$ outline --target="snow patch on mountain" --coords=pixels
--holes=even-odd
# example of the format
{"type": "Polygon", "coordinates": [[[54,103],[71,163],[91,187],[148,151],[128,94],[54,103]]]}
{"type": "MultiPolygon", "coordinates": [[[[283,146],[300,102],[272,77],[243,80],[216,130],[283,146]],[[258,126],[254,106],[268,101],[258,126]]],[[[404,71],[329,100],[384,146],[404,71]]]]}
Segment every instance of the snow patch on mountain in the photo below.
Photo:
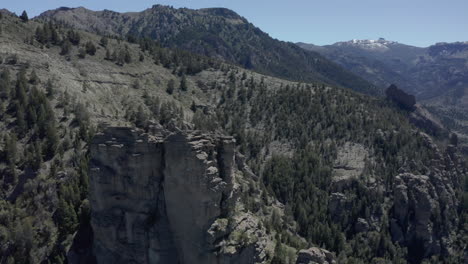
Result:
{"type": "Polygon", "coordinates": [[[389,45],[398,44],[398,42],[386,40],[384,38],[380,38],[377,40],[372,40],[368,39],[362,40],[355,39],[348,41],[335,43],[334,45],[339,46],[352,46],[368,50],[376,51],[380,51],[384,52],[390,49],[389,45]]]}

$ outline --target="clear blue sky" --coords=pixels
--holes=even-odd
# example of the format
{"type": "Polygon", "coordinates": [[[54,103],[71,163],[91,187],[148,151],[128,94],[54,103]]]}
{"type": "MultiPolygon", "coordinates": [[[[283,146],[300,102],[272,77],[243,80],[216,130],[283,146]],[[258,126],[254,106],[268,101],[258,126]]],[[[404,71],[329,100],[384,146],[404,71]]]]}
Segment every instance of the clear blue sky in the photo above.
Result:
{"type": "Polygon", "coordinates": [[[299,41],[321,45],[352,39],[376,39],[380,37],[416,46],[426,46],[439,42],[468,41],[468,0],[316,0],[155,0],[151,1],[143,0],[0,0],[0,8],[6,8],[19,14],[25,9],[31,17],[37,15],[46,10],[62,6],[73,7],[82,6],[94,10],[108,9],[121,12],[130,11],[140,11],[150,7],[154,4],[171,5],[175,7],[203,8],[208,7],[224,7],[232,9],[272,36],[282,40],[295,42],[299,41]]]}

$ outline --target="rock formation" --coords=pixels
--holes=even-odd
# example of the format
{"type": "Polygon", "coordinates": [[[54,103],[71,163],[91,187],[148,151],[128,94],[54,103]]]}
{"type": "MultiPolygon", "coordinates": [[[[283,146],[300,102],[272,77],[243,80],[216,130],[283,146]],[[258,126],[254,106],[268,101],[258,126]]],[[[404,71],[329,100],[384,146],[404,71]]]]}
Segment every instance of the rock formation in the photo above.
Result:
{"type": "Polygon", "coordinates": [[[407,110],[413,110],[416,103],[415,96],[413,95],[408,94],[396,86],[392,84],[387,88],[385,92],[387,97],[388,98],[396,103],[401,107],[407,110]]]}
{"type": "Polygon", "coordinates": [[[98,263],[265,263],[273,254],[275,244],[273,234],[267,235],[260,218],[244,208],[240,194],[244,192],[251,174],[241,159],[236,157],[233,138],[206,134],[180,132],[166,136],[162,130],[160,134],[150,135],[128,128],[108,128],[104,133],[96,136],[91,146],[90,201],[92,212],[92,225],[94,233],[94,251],[98,263]]]}
{"type": "Polygon", "coordinates": [[[454,146],[449,146],[445,153],[441,152],[428,135],[425,143],[435,150],[438,155],[434,157],[433,162],[440,170],[437,169],[429,172],[428,175],[417,175],[405,172],[396,176],[394,183],[393,193],[394,197],[393,210],[393,217],[390,221],[390,228],[393,240],[403,245],[408,245],[410,261],[418,263],[424,258],[433,255],[451,255],[450,250],[454,243],[453,239],[454,235],[453,231],[458,224],[459,219],[455,210],[458,204],[455,188],[460,182],[464,173],[459,163],[461,159],[453,150],[454,146]]]}
{"type": "Polygon", "coordinates": [[[298,257],[296,263],[297,264],[334,264],[336,263],[334,255],[330,252],[326,250],[320,248],[314,247],[311,248],[299,251],[298,257]]]}

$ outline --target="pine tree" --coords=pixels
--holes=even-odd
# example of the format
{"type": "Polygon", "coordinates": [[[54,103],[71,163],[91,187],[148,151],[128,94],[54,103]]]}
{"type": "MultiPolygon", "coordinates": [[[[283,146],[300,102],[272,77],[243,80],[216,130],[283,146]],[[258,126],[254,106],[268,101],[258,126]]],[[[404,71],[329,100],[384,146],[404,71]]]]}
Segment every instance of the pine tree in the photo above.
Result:
{"type": "Polygon", "coordinates": [[[71,43],[68,39],[63,41],[61,46],[61,50],[60,54],[63,55],[68,55],[70,53],[72,44],[71,43]]]}
{"type": "Polygon", "coordinates": [[[187,81],[185,75],[183,75],[180,82],[179,89],[183,91],[187,91],[188,89],[187,85],[187,81]]]}
{"type": "Polygon", "coordinates": [[[45,157],[48,159],[52,158],[55,155],[58,144],[58,138],[54,120],[47,123],[45,134],[46,143],[45,141],[45,157]]]}
{"type": "Polygon", "coordinates": [[[172,78],[171,81],[170,79],[167,85],[166,91],[167,93],[172,95],[174,91],[175,87],[175,82],[172,78]]]}
{"type": "Polygon", "coordinates": [[[85,46],[86,52],[88,54],[92,56],[94,56],[96,52],[96,48],[94,44],[90,41],[88,41],[85,46]]]}
{"type": "Polygon", "coordinates": [[[124,51],[124,60],[126,64],[127,62],[127,64],[132,62],[132,60],[131,55],[128,49],[128,47],[126,47],[124,51]]]}
{"type": "Polygon", "coordinates": [[[100,41],[100,45],[104,47],[107,47],[108,43],[108,38],[105,36],[103,36],[100,41]]]}
{"type": "Polygon", "coordinates": [[[47,97],[51,98],[51,100],[54,96],[54,88],[53,83],[51,79],[48,79],[47,83],[46,84],[46,93],[47,97]]]}
{"type": "Polygon", "coordinates": [[[80,48],[78,51],[78,56],[79,58],[84,59],[86,56],[86,50],[84,48],[80,48]]]}
{"type": "Polygon", "coordinates": [[[40,81],[40,80],[35,70],[33,68],[33,71],[32,71],[30,76],[29,83],[34,84],[34,85],[39,83],[40,81]]]}
{"type": "Polygon", "coordinates": [[[0,75],[0,94],[1,98],[7,98],[10,96],[11,90],[11,84],[10,73],[8,69],[4,69],[0,75]]]}
{"type": "Polygon", "coordinates": [[[13,134],[11,134],[6,140],[6,147],[5,145],[6,157],[7,163],[10,165],[14,165],[16,164],[17,152],[17,140],[15,135],[13,134]]]}
{"type": "Polygon", "coordinates": [[[24,136],[26,134],[27,130],[27,124],[25,118],[25,114],[24,107],[23,105],[19,105],[16,111],[16,118],[17,132],[20,136],[24,136]]]}
{"type": "Polygon", "coordinates": [[[136,114],[136,121],[135,119],[136,126],[143,128],[146,128],[148,121],[148,116],[146,112],[141,105],[140,105],[136,114]]]}
{"type": "Polygon", "coordinates": [[[107,48],[106,47],[106,51],[105,58],[107,60],[111,60],[112,59],[110,50],[107,48]]]}
{"type": "Polygon", "coordinates": [[[28,22],[29,20],[28,16],[26,11],[24,10],[21,15],[20,18],[23,22],[28,22]]]}
{"type": "Polygon", "coordinates": [[[81,38],[80,34],[77,32],[73,30],[69,30],[67,34],[68,38],[68,39],[71,43],[71,44],[75,45],[79,45],[81,38]]]}
{"type": "Polygon", "coordinates": [[[8,170],[10,175],[12,179],[12,184],[16,186],[17,178],[16,168],[17,150],[17,143],[16,136],[13,134],[6,139],[6,144],[5,148],[6,152],[6,158],[8,165],[8,170]]]}

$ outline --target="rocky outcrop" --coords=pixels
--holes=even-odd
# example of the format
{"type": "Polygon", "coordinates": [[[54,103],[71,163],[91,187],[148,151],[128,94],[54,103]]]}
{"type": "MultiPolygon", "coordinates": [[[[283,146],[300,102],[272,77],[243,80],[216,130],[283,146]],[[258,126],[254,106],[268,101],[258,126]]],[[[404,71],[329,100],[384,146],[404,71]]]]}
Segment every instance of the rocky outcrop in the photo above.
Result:
{"type": "Polygon", "coordinates": [[[330,252],[324,249],[323,249],[316,247],[312,247],[312,248],[301,250],[299,252],[298,257],[296,261],[296,264],[334,264],[336,263],[335,256],[330,252]]]}
{"type": "Polygon", "coordinates": [[[427,132],[432,135],[439,136],[447,137],[449,134],[448,130],[444,127],[440,121],[430,113],[427,109],[417,103],[414,107],[414,111],[409,115],[410,121],[411,123],[427,132]]]}
{"type": "Polygon", "coordinates": [[[91,222],[94,233],[94,251],[98,263],[262,263],[271,259],[275,245],[274,239],[262,226],[260,217],[245,209],[240,196],[246,185],[243,181],[250,181],[250,171],[243,172],[246,166],[235,159],[234,138],[208,134],[179,132],[168,135],[163,131],[150,135],[128,128],[108,128],[104,133],[96,136],[91,145],[90,188],[91,222]]]}
{"type": "Polygon", "coordinates": [[[413,110],[416,103],[416,100],[414,95],[407,94],[407,93],[400,89],[396,86],[392,84],[387,88],[385,92],[387,97],[388,98],[396,103],[401,107],[407,110],[413,110]]]}
{"type": "Polygon", "coordinates": [[[453,146],[449,146],[444,155],[427,135],[426,143],[438,153],[433,160],[434,169],[426,175],[417,175],[410,173],[401,173],[395,177],[393,191],[394,198],[393,217],[390,221],[390,228],[393,240],[408,247],[410,261],[418,263],[424,258],[434,255],[450,255],[453,246],[455,234],[453,232],[458,224],[458,219],[456,209],[458,205],[456,189],[464,172],[459,163],[461,159],[455,153],[453,146]]]}
{"type": "Polygon", "coordinates": [[[391,231],[394,240],[407,245],[414,260],[417,261],[423,258],[436,254],[448,254],[447,249],[451,247],[449,238],[453,229],[457,225],[456,212],[451,212],[449,208],[456,208],[456,198],[454,190],[435,175],[430,176],[422,175],[414,175],[409,173],[405,173],[397,176],[395,180],[394,197],[395,201],[394,206],[394,218],[391,222],[391,231]]]}
{"type": "Polygon", "coordinates": [[[355,143],[350,142],[346,142],[343,146],[339,147],[337,153],[337,157],[335,161],[333,166],[332,177],[332,190],[340,192],[347,188],[351,186],[353,181],[358,180],[364,170],[369,154],[367,149],[363,145],[355,143]]]}

